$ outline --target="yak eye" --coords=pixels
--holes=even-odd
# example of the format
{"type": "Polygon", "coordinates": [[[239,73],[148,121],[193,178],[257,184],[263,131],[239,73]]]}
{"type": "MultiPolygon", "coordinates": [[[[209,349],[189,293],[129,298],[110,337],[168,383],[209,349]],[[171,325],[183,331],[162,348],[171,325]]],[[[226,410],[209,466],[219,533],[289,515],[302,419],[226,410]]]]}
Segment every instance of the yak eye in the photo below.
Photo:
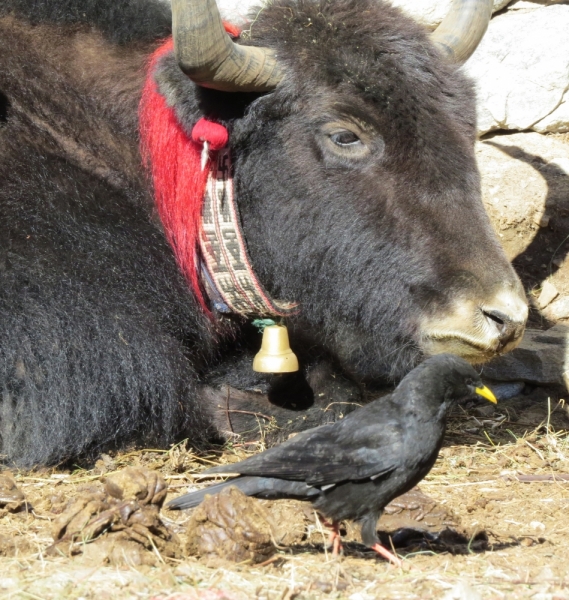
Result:
{"type": "Polygon", "coordinates": [[[369,157],[376,147],[376,142],[381,137],[371,130],[367,131],[348,120],[346,124],[341,120],[323,123],[320,127],[316,139],[323,153],[322,157],[325,163],[329,167],[356,168],[357,165],[363,165],[361,161],[369,157]]]}
{"type": "Polygon", "coordinates": [[[333,142],[340,147],[351,146],[362,143],[358,136],[352,132],[347,130],[331,134],[330,137],[333,142]]]}

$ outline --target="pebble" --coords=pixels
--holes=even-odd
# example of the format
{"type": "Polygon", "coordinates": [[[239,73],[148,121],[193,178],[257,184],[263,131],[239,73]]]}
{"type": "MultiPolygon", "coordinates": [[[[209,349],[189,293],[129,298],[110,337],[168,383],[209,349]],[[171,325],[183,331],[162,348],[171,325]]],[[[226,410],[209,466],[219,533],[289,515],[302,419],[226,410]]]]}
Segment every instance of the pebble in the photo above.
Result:
{"type": "Polygon", "coordinates": [[[539,227],[544,228],[548,226],[550,221],[551,217],[546,211],[542,214],[536,213],[533,218],[533,220],[539,227]]]}

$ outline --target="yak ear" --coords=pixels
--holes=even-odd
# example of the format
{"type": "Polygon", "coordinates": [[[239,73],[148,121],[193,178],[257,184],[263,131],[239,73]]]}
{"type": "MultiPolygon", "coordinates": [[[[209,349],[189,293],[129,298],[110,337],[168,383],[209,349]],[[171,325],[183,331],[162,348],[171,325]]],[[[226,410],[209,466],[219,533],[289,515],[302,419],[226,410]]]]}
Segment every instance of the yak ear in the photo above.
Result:
{"type": "Polygon", "coordinates": [[[460,63],[465,62],[474,52],[486,31],[492,14],[493,0],[454,0],[451,9],[447,15],[430,37],[433,42],[451,61],[460,63]]]}
{"type": "Polygon", "coordinates": [[[241,46],[234,43],[226,32],[215,0],[172,0],[172,27],[175,52],[178,64],[183,72],[198,85],[226,92],[265,92],[274,89],[282,79],[283,73],[271,50],[264,48],[241,46]]]}

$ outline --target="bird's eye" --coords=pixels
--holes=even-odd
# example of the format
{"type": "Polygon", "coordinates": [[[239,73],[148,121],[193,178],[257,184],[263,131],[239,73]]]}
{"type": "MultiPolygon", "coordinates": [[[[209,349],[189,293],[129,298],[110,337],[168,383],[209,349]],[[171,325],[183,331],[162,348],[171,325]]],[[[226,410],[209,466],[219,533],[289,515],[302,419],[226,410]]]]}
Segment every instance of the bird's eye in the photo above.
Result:
{"type": "Polygon", "coordinates": [[[363,143],[357,135],[352,132],[347,130],[342,130],[344,131],[337,132],[330,135],[331,140],[337,145],[341,147],[351,146],[363,143]]]}

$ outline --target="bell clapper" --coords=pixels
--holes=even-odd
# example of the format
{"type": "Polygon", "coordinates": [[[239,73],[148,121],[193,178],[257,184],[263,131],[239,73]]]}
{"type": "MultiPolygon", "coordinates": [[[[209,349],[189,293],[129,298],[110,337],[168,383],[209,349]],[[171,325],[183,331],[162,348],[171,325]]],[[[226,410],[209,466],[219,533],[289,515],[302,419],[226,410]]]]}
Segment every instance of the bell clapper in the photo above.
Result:
{"type": "Polygon", "coordinates": [[[263,333],[261,349],[254,358],[253,365],[253,370],[257,372],[270,373],[285,373],[294,372],[299,370],[299,364],[296,356],[290,348],[288,333],[286,326],[276,323],[270,319],[260,319],[253,322],[263,333]]]}

